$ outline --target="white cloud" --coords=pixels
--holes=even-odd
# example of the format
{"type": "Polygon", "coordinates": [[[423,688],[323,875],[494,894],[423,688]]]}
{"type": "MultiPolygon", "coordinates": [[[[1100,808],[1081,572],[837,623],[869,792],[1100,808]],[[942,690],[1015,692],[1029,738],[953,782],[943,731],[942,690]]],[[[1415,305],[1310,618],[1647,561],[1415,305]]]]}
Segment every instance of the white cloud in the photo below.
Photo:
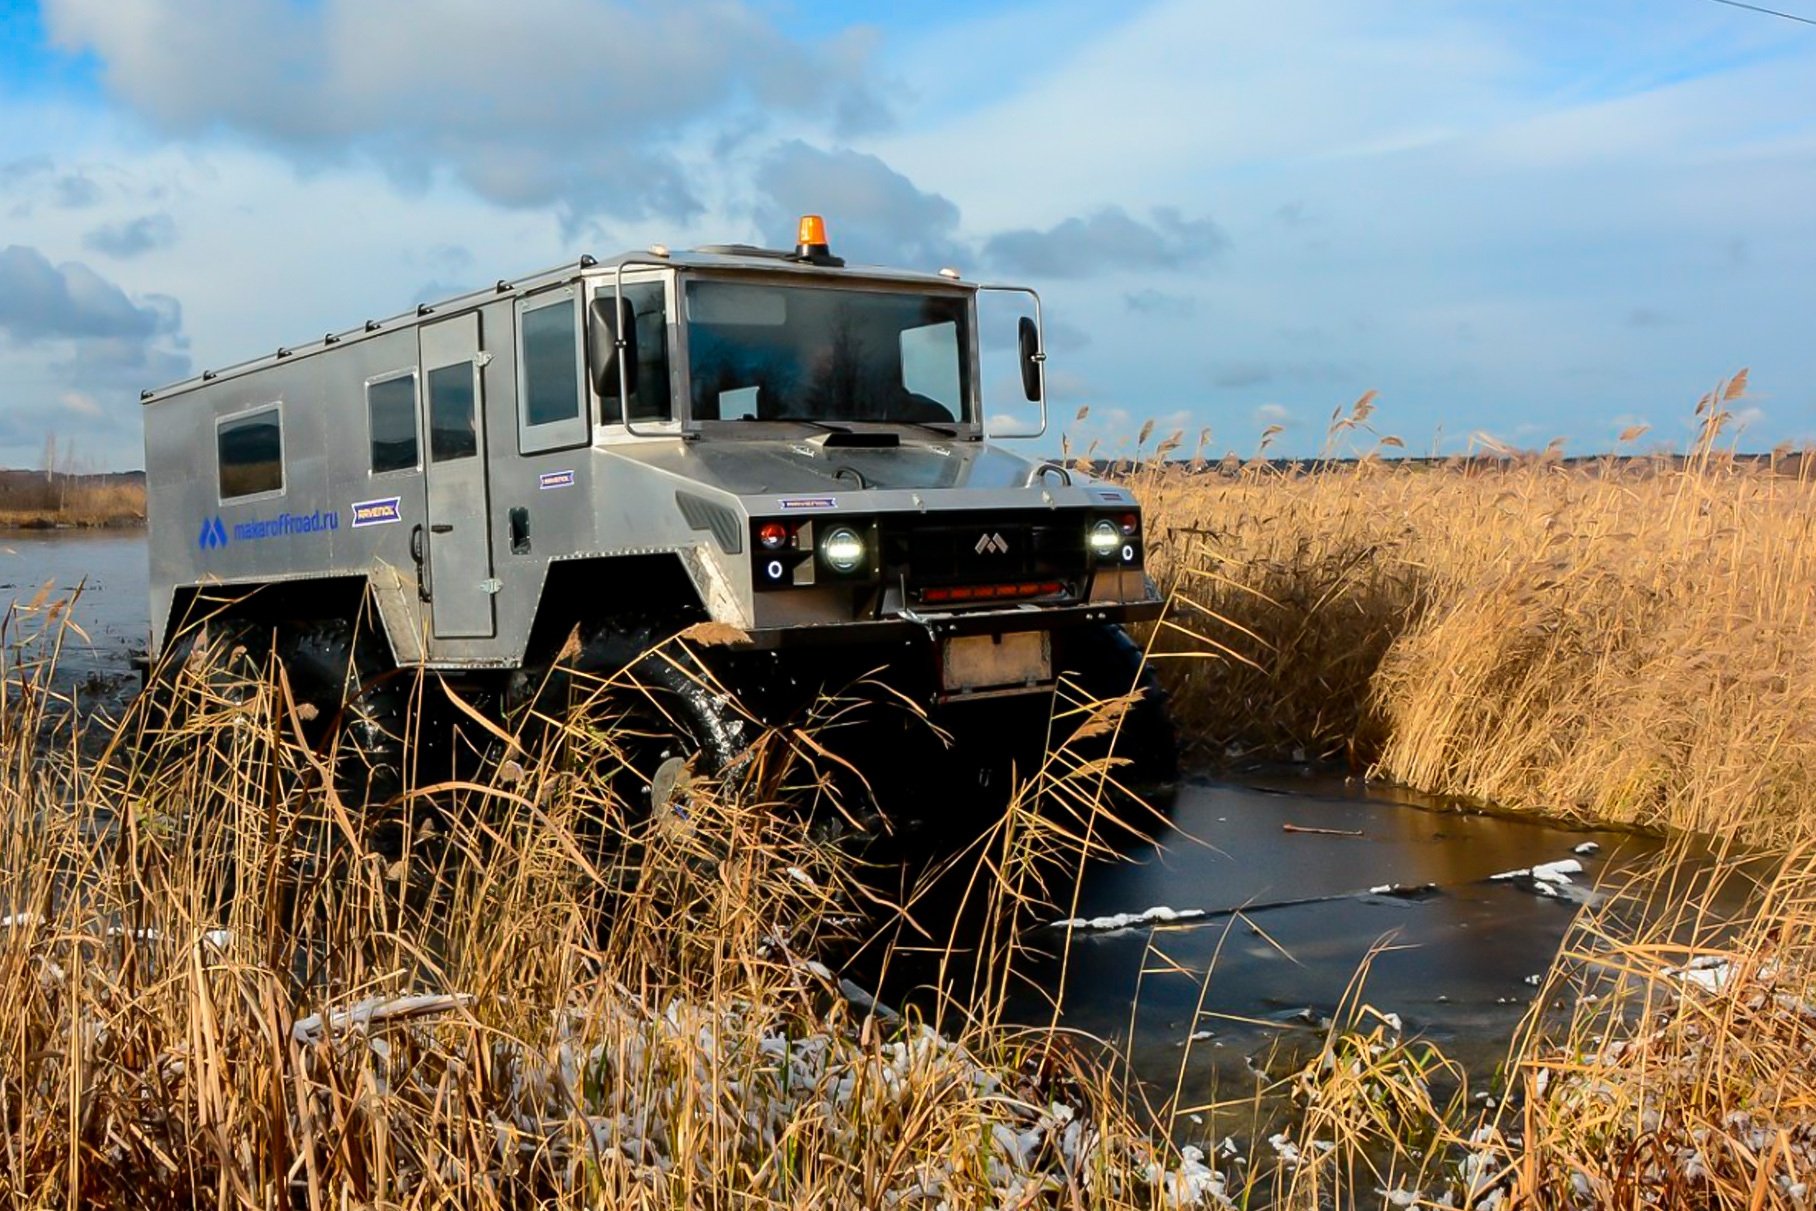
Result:
{"type": "Polygon", "coordinates": [[[190,138],[226,129],[313,167],[354,159],[381,166],[400,183],[419,188],[447,172],[490,202],[512,207],[558,207],[571,226],[594,216],[696,216],[704,204],[674,148],[703,126],[724,127],[738,114],[791,115],[825,129],[856,133],[887,121],[866,71],[867,40],[859,34],[811,44],[789,37],[754,7],[736,0],[678,0],[655,6],[611,0],[551,0],[505,6],[485,0],[397,0],[379,5],[340,0],[305,5],[273,0],[46,0],[44,19],[60,47],[96,55],[109,90],[159,130],[190,138]]]}
{"type": "Polygon", "coordinates": [[[765,232],[790,232],[798,215],[815,212],[829,217],[837,224],[828,229],[834,252],[855,263],[896,264],[926,269],[952,264],[965,259],[954,240],[959,218],[959,208],[946,197],[923,191],[876,156],[845,149],[823,150],[793,139],[773,148],[757,166],[754,183],[759,196],[758,221],[765,232]]]}
{"type": "MultiPolygon", "coordinates": [[[[1664,21],[1548,0],[1511,12],[1441,0],[1372,7],[1317,0],[1232,10],[1173,0],[1119,9],[1061,0],[1033,23],[1022,9],[880,46],[860,32],[816,42],[790,36],[759,0],[694,0],[659,8],[602,0],[356,6],[352,0],[44,0],[56,36],[95,55],[113,103],[8,101],[0,128],[0,205],[7,236],[56,267],[87,260],[134,310],[180,298],[183,325],[152,341],[42,334],[0,350],[0,375],[13,413],[57,416],[62,391],[83,391],[119,422],[122,458],[136,459],[136,416],[122,403],[175,367],[219,365],[406,307],[425,296],[597,252],[745,239],[786,244],[799,211],[826,211],[836,251],[853,259],[1026,273],[1043,292],[1056,394],[1092,402],[1091,432],[1131,442],[1143,416],[1187,412],[1186,428],[1244,429],[1261,402],[1314,419],[1378,386],[1384,426],[1418,448],[1431,430],[1570,433],[1580,448],[1604,448],[1621,414],[1685,418],[1707,382],[1749,364],[1761,389],[1803,394],[1753,421],[1747,443],[1769,445],[1798,419],[1816,369],[1804,308],[1816,257],[1799,200],[1816,194],[1816,44],[1771,22],[1699,6],[1664,21]],[[1226,246],[1194,263],[1153,216],[1167,207],[1186,225],[1213,215],[1226,246]],[[890,133],[863,135],[883,95],[899,121],[890,133]],[[167,214],[170,239],[133,225],[167,214]],[[1112,256],[1116,246],[1159,247],[1152,257],[1112,256]]],[[[1319,425],[1299,424],[1275,448],[1320,443],[1319,425]]],[[[26,430],[0,422],[0,462],[26,430]]]]}

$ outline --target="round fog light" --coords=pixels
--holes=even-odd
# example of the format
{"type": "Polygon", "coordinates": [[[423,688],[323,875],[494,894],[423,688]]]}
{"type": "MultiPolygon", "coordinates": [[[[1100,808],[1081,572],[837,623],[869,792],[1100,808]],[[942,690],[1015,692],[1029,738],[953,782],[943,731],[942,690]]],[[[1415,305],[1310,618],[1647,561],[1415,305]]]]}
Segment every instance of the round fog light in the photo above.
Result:
{"type": "Polygon", "coordinates": [[[1119,525],[1107,519],[1101,519],[1094,524],[1088,534],[1088,543],[1092,552],[1099,557],[1106,558],[1113,556],[1123,544],[1123,537],[1119,525]]]}
{"type": "Polygon", "coordinates": [[[840,525],[830,529],[821,540],[820,547],[821,554],[828,566],[841,573],[853,572],[863,564],[866,552],[863,539],[852,527],[840,525]]]}

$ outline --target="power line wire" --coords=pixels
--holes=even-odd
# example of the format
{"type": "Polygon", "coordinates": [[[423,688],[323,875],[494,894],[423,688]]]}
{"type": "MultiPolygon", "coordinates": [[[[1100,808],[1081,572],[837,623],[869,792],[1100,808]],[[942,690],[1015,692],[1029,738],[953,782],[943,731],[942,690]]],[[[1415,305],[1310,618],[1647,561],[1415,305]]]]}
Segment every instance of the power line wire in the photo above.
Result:
{"type": "Polygon", "coordinates": [[[1743,2],[1743,0],[1713,0],[1713,2],[1762,14],[1769,15],[1808,25],[1816,26],[1816,18],[1807,17],[1743,2]]]}

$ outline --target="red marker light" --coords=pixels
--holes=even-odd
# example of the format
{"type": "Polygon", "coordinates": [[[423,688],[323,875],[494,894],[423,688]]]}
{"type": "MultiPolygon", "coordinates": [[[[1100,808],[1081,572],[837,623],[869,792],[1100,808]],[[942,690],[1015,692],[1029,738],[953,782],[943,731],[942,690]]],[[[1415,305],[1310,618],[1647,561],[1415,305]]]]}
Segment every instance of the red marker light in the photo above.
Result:
{"type": "Polygon", "coordinates": [[[1126,537],[1134,537],[1139,527],[1139,518],[1135,513],[1125,514],[1118,520],[1122,534],[1126,537]]]}
{"type": "Polygon", "coordinates": [[[779,549],[787,543],[789,536],[788,526],[778,521],[770,521],[762,524],[758,530],[758,541],[765,549],[772,550],[779,549]]]}

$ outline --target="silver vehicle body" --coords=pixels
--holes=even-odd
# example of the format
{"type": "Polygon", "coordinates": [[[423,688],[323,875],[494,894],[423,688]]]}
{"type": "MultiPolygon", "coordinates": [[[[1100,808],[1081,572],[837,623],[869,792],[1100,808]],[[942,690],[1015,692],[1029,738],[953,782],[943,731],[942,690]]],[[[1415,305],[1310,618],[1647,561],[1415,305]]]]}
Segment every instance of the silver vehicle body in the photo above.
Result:
{"type": "Polygon", "coordinates": [[[646,595],[652,568],[674,568],[704,616],[744,632],[755,647],[967,634],[1012,634],[1154,616],[1159,604],[1141,568],[1139,536],[1110,561],[1071,561],[1064,575],[1021,562],[1024,545],[1082,529],[1106,513],[1135,516],[1128,491],[985,441],[976,337],[967,339],[963,414],[938,426],[769,423],[749,426],[692,415],[684,283],[719,278],[956,298],[976,331],[976,285],[946,276],[827,266],[754,251],[636,254],[537,274],[148,392],[144,397],[154,657],[199,592],[254,585],[300,593],[322,580],[363,582],[396,663],[445,670],[519,668],[551,593],[585,598],[563,609],[633,607],[646,595]],[[811,542],[837,519],[860,518],[873,545],[943,528],[945,549],[964,557],[942,580],[990,582],[991,556],[1029,576],[1053,576],[1058,589],[1025,600],[931,599],[873,549],[871,575],[849,585],[795,572],[765,592],[753,526],[787,518],[790,545],[811,542]],[[623,421],[599,388],[595,313],[638,284],[662,290],[670,418],[623,421]],[[522,389],[525,316],[571,316],[579,415],[534,425],[522,389]],[[463,401],[472,413],[470,430],[457,425],[463,401]],[[394,428],[407,402],[410,432],[394,428]]]}

